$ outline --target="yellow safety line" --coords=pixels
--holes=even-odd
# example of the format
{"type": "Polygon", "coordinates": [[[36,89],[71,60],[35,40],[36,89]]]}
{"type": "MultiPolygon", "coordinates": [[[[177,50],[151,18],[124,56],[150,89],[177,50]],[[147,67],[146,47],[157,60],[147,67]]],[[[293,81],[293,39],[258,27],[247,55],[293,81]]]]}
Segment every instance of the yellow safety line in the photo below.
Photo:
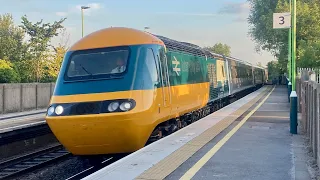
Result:
{"type": "Polygon", "coordinates": [[[180,180],[184,180],[191,179],[204,165],[225,143],[231,138],[233,134],[238,131],[241,127],[258,109],[267,99],[274,90],[275,88],[274,86],[273,88],[269,94],[260,102],[258,106],[257,106],[248,114],[243,118],[239,124],[235,127],[222,139],[209,151],[192,167],[180,178],[180,180]]]}

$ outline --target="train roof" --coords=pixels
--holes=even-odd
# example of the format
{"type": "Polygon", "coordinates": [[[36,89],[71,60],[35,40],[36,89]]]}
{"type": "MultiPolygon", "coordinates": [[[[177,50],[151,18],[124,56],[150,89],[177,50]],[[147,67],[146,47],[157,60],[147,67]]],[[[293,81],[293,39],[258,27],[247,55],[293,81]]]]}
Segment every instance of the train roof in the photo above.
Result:
{"type": "Polygon", "coordinates": [[[226,59],[228,59],[236,61],[242,63],[246,65],[253,66],[252,64],[246,61],[232,57],[228,57],[227,55],[226,59]]]}
{"type": "Polygon", "coordinates": [[[138,30],[130,28],[120,27],[113,27],[109,28],[106,28],[92,33],[88,35],[81,39],[73,45],[70,49],[71,51],[89,49],[100,48],[118,46],[128,45],[149,44],[155,44],[164,45],[163,41],[161,41],[158,37],[151,35],[153,34],[148,33],[138,30]]]}
{"type": "Polygon", "coordinates": [[[218,54],[214,54],[204,49],[197,45],[190,43],[186,42],[182,42],[175,40],[163,36],[152,34],[157,37],[164,42],[165,45],[167,49],[169,49],[177,51],[184,52],[199,56],[206,57],[216,58],[219,57],[223,57],[223,56],[218,54]]]}
{"type": "Polygon", "coordinates": [[[168,49],[183,52],[189,53],[194,55],[201,56],[207,58],[207,57],[214,58],[221,58],[225,57],[227,59],[233,60],[254,67],[260,68],[262,67],[255,66],[250,63],[236,58],[230,57],[215,53],[213,53],[197,45],[190,43],[186,42],[182,42],[175,40],[162,36],[153,34],[139,30],[131,28],[121,27],[109,27],[111,28],[106,28],[92,33],[86,36],[78,41],[69,49],[71,51],[80,50],[109,47],[128,45],[149,44],[155,44],[164,45],[168,49]],[[103,42],[102,39],[106,39],[103,42]]]}
{"type": "Polygon", "coordinates": [[[230,57],[215,53],[209,51],[204,49],[197,45],[190,43],[186,42],[182,42],[168,38],[163,36],[158,35],[154,35],[157,37],[162,40],[168,49],[176,50],[178,51],[187,52],[196,55],[201,56],[205,56],[213,58],[217,58],[217,57],[221,58],[225,57],[226,59],[233,60],[246,65],[258,68],[262,68],[257,66],[256,66],[246,61],[241,60],[233,57],[230,57]]]}

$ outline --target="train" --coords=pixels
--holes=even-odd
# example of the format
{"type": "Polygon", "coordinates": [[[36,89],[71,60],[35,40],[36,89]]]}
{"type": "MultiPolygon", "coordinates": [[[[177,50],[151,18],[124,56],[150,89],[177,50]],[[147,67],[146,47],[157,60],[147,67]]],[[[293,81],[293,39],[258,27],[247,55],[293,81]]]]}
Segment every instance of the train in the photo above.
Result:
{"type": "Polygon", "coordinates": [[[99,30],[84,37],[71,46],[65,54],[45,118],[48,125],[53,133],[62,145],[73,154],[82,156],[93,155],[128,153],[134,152],[159,139],[187,126],[195,121],[212,113],[226,104],[233,97],[242,92],[262,87],[266,80],[265,69],[235,58],[213,53],[192,43],[178,41],[162,36],[131,28],[121,27],[112,27],[99,30]]]}

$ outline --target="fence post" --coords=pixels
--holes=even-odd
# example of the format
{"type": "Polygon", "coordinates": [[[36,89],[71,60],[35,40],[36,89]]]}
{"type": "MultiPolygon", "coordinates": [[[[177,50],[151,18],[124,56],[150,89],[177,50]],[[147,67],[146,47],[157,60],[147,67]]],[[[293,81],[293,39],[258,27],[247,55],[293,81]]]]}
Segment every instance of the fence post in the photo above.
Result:
{"type": "Polygon", "coordinates": [[[298,77],[296,80],[296,85],[297,99],[297,107],[298,113],[301,113],[301,81],[298,77]]]}
{"type": "Polygon", "coordinates": [[[301,103],[302,103],[301,107],[302,113],[301,111],[302,116],[301,114],[302,118],[302,122],[303,132],[306,133],[307,133],[307,126],[306,111],[306,86],[305,84],[307,83],[303,82],[302,81],[301,88],[302,86],[301,91],[301,103]]]}
{"type": "Polygon", "coordinates": [[[308,133],[310,144],[312,143],[312,127],[311,110],[312,94],[310,90],[311,89],[310,86],[310,82],[308,82],[308,88],[307,92],[308,96],[308,100],[307,105],[308,103],[307,109],[308,113],[307,114],[308,116],[307,117],[309,125],[309,131],[308,133]]]}
{"type": "Polygon", "coordinates": [[[320,156],[319,158],[320,154],[320,84],[318,83],[317,82],[316,89],[317,96],[316,103],[317,104],[316,111],[316,121],[318,122],[318,126],[317,127],[318,131],[316,132],[318,132],[317,136],[318,140],[317,145],[317,158],[316,160],[318,165],[320,165],[320,156]]]}
{"type": "Polygon", "coordinates": [[[316,92],[317,88],[315,80],[313,83],[312,81],[312,91],[313,95],[312,104],[313,104],[312,109],[313,125],[314,125],[313,128],[313,155],[316,161],[317,157],[317,148],[318,144],[317,146],[318,138],[318,124],[316,116],[317,108],[316,110],[317,106],[317,102],[316,104],[317,96],[317,90],[316,92]]]}

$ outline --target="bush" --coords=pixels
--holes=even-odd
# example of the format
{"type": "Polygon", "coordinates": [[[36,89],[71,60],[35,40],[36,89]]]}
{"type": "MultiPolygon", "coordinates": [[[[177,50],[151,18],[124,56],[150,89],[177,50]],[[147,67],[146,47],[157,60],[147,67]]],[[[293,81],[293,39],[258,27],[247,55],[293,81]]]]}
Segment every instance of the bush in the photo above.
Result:
{"type": "Polygon", "coordinates": [[[20,77],[18,73],[16,71],[14,67],[10,62],[3,60],[0,59],[0,83],[19,83],[20,81],[20,77]]]}

